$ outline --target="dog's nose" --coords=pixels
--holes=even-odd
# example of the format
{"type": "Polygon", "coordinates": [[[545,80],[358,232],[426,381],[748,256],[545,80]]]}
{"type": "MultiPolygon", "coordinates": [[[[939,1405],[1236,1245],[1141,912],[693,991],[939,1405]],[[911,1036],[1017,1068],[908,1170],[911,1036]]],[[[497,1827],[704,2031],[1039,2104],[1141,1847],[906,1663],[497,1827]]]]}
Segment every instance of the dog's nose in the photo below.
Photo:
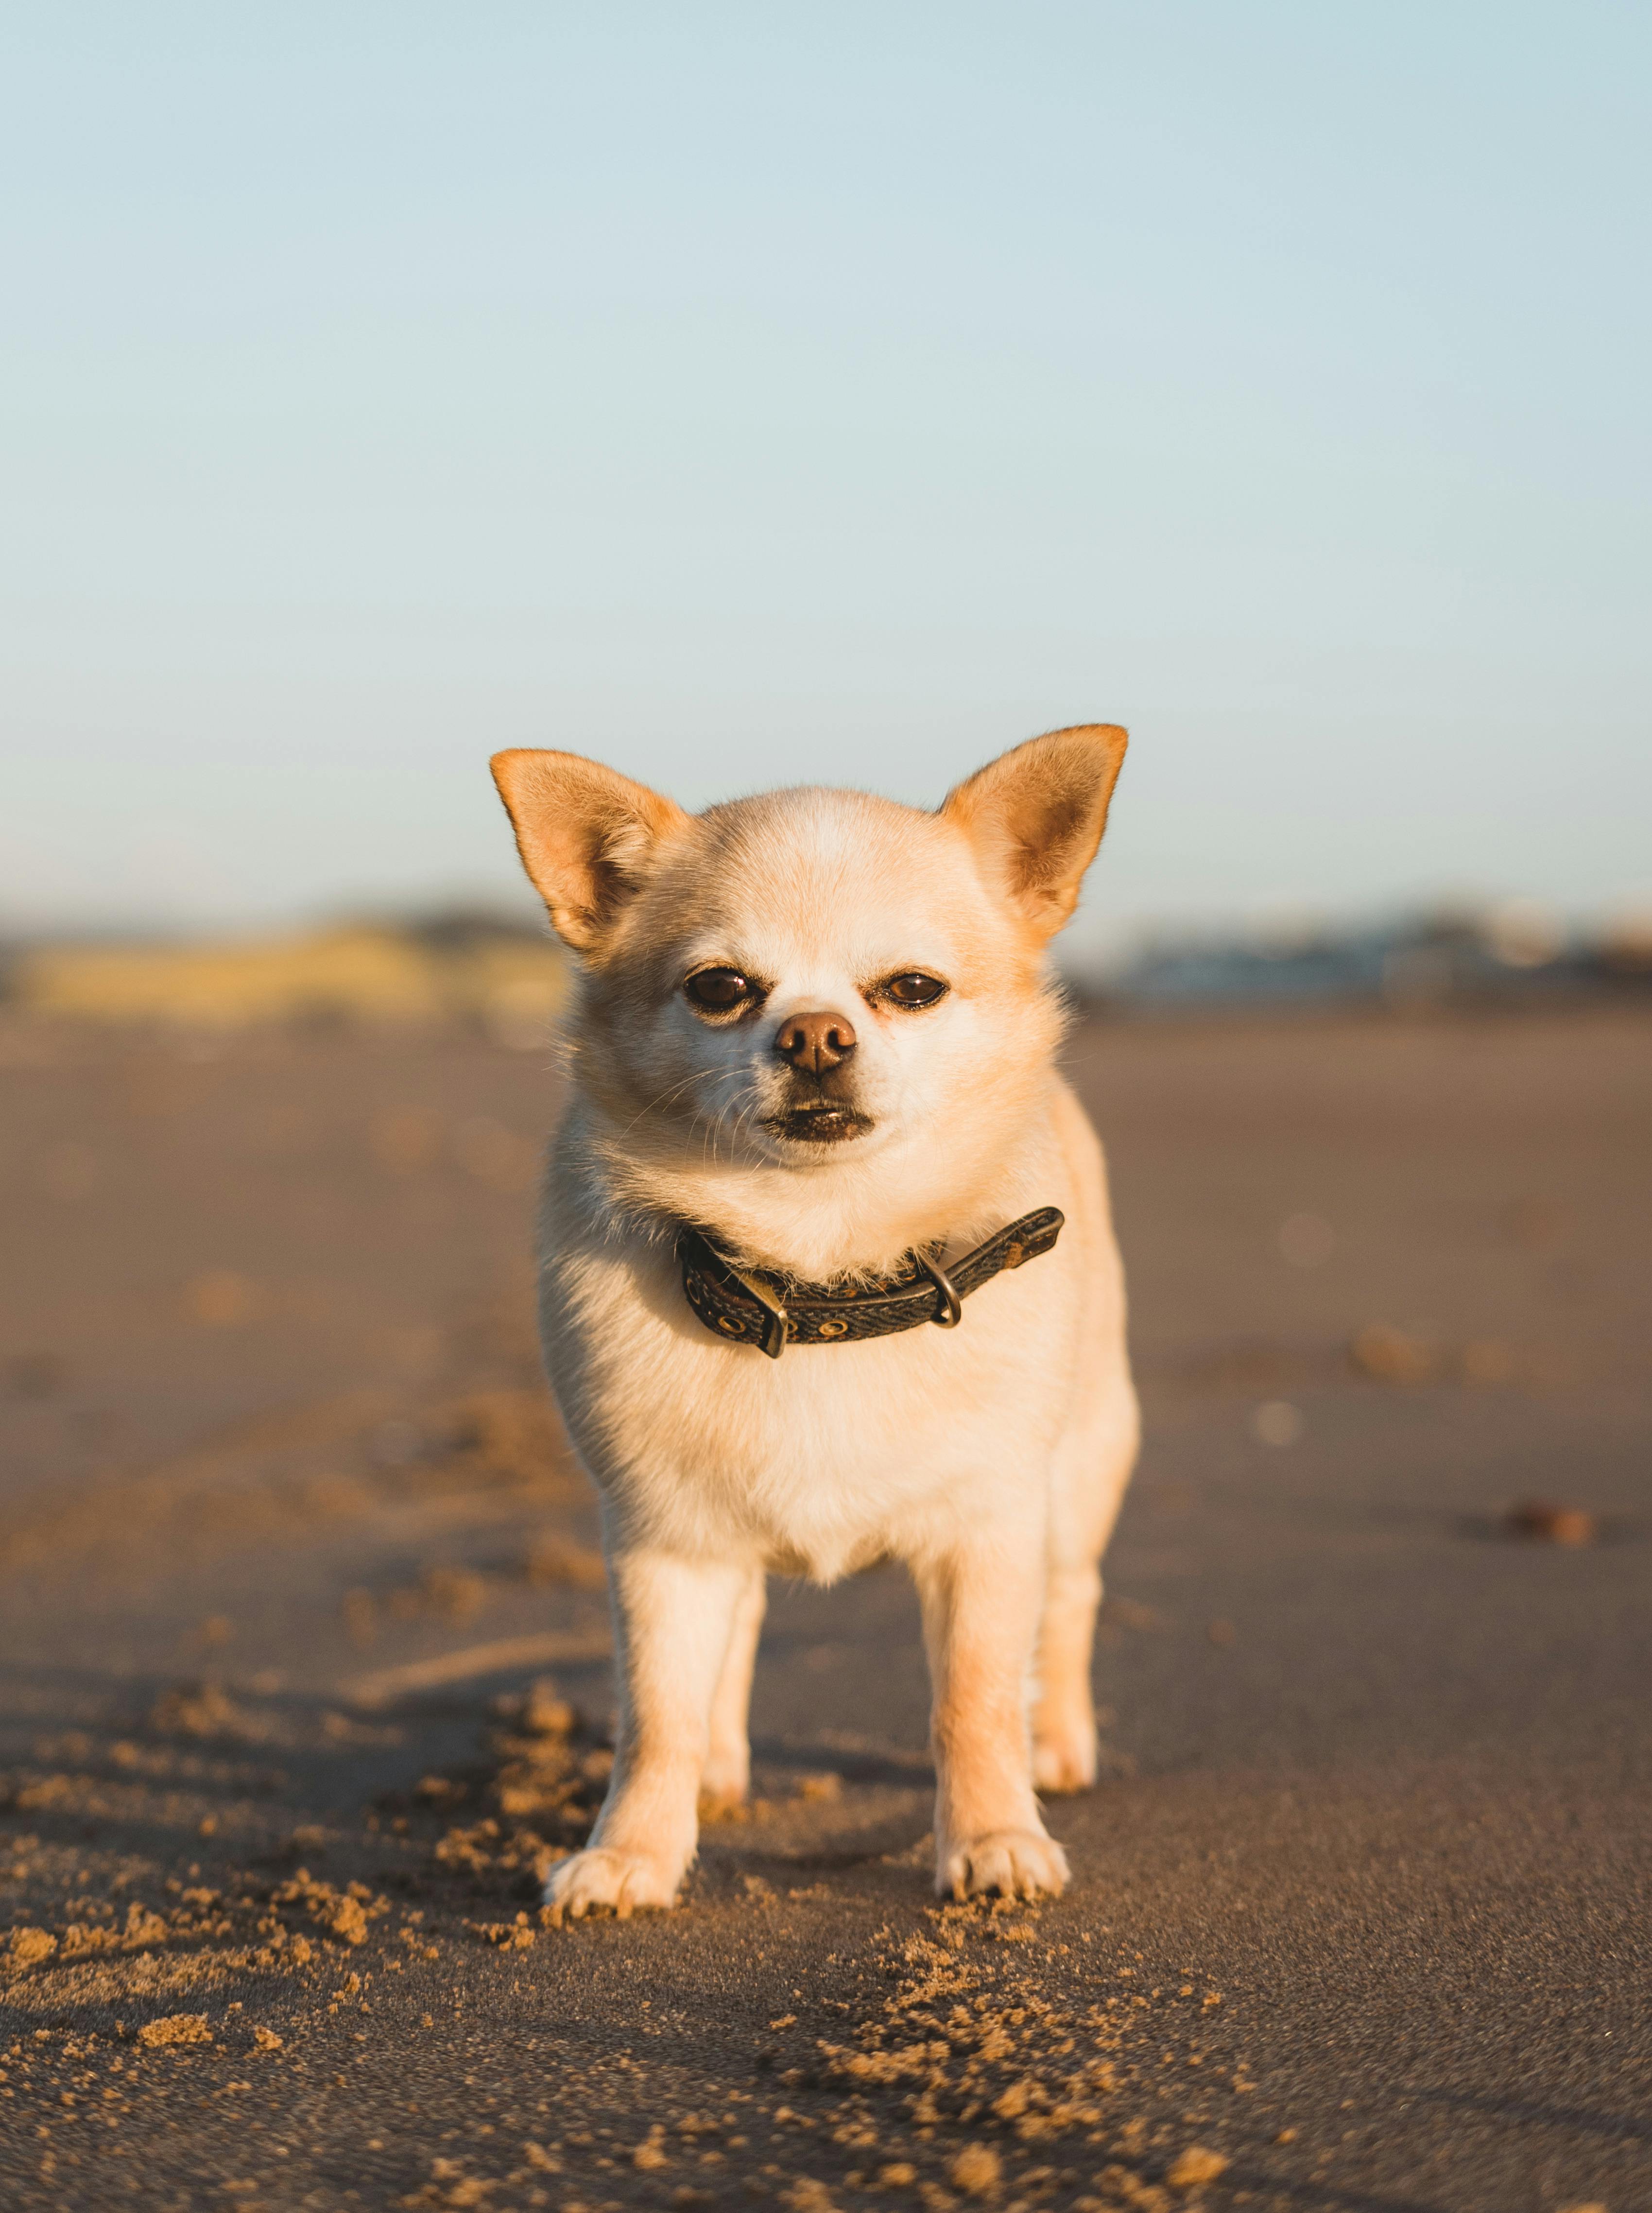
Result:
{"type": "Polygon", "coordinates": [[[781,1027],[775,1039],[775,1050],[798,1071],[820,1075],[840,1065],[855,1050],[856,1039],[853,1027],[844,1015],[824,1011],[811,1011],[791,1015],[781,1027]]]}

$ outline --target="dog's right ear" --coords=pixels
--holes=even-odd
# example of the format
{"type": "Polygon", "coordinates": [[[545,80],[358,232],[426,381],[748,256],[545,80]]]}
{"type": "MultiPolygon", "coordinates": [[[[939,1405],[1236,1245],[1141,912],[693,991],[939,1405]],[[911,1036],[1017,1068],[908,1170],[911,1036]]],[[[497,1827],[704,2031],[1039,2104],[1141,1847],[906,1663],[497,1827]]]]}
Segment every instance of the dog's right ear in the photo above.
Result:
{"type": "Polygon", "coordinates": [[[513,747],[491,757],[492,776],[511,820],[524,869],[546,902],[554,929],[567,943],[583,953],[593,950],[639,885],[658,846],[686,826],[690,818],[675,803],[600,764],[563,752],[513,747]]]}

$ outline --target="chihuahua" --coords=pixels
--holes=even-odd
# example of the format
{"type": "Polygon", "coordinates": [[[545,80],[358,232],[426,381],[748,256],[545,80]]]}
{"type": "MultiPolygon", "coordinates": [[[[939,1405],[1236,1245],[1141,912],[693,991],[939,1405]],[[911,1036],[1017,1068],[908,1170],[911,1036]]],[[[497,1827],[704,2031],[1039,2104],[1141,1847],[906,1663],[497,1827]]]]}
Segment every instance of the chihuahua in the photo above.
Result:
{"type": "Polygon", "coordinates": [[[748,1694],[771,1570],[827,1583],[887,1555],[905,1562],[918,1588],[932,1686],[936,1890],[954,1896],[1059,1893],[1069,1871],[1035,1795],[1085,1789],[1097,1771],[1090,1661],[1103,1555],[1135,1458],[1139,1420],[1126,1356],[1124,1287],[1098,1138],[1053,1062],[1063,1018],[1045,956],[1098,848],[1127,739],[1120,728],[1086,724],[1032,739],[960,783],[933,814],[846,789],[787,789],[690,814],[607,767],[566,753],[513,748],[491,762],[525,869],[577,962],[569,1104],[551,1150],[540,1224],[541,1328],[547,1369],[570,1434],[600,1495],[620,1686],[613,1782],[588,1846],[553,1869],[546,1894],[556,1917],[672,1906],[696,1850],[698,1818],[737,1807],[749,1789],[748,1694]]]}

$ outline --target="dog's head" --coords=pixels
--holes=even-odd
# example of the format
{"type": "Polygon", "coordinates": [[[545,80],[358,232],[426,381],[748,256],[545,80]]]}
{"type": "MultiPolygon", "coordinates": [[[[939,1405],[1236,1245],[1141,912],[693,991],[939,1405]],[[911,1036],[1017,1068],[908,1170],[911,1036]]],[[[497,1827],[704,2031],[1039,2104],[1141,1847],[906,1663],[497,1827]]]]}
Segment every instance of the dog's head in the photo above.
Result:
{"type": "Polygon", "coordinates": [[[698,1162],[815,1170],[891,1151],[913,1155],[955,1139],[1048,1055],[1056,1025],[1041,958],[1048,940],[1070,916],[1100,839],[1126,740],[1121,729],[1097,725],[1058,731],[1018,747],[958,787],[934,814],[845,790],[782,789],[690,816],[669,801],[598,765],[564,753],[509,750],[491,764],[527,872],[584,971],[575,1032],[579,1081],[642,1148],[679,1145],[698,1162]]]}

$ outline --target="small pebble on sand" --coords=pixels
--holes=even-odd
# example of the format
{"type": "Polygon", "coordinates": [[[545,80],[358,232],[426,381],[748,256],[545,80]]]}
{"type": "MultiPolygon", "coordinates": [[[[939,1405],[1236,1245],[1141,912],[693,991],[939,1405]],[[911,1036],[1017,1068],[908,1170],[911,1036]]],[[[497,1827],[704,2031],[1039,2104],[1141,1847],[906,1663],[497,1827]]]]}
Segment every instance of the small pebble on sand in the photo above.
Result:
{"type": "Polygon", "coordinates": [[[1527,1501],[1512,1507],[1504,1519],[1509,1533],[1526,1539],[1569,1546],[1582,1546],[1594,1543],[1599,1533],[1595,1516],[1580,1509],[1545,1501],[1527,1501]]]}

